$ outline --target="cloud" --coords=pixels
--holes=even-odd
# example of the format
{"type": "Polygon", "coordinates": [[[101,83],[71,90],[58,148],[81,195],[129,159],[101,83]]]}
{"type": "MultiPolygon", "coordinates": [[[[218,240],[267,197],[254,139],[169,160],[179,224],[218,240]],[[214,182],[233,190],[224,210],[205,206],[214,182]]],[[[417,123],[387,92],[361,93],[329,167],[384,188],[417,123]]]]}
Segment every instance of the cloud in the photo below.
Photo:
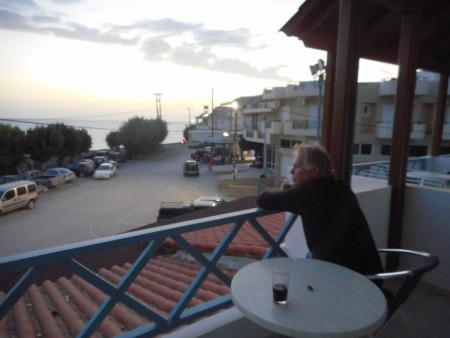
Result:
{"type": "Polygon", "coordinates": [[[0,9],[0,28],[14,30],[24,30],[29,31],[33,30],[33,27],[32,27],[28,24],[26,19],[20,15],[9,11],[0,9]]]}
{"type": "Polygon", "coordinates": [[[168,55],[172,53],[172,47],[162,39],[147,39],[142,45],[142,49],[144,53],[144,58],[149,61],[157,62],[164,61],[168,55]]]}
{"type": "MultiPolygon", "coordinates": [[[[74,22],[68,21],[58,14],[48,13],[41,7],[31,0],[0,0],[0,29],[33,32],[39,34],[51,35],[63,38],[107,44],[119,44],[127,46],[139,46],[144,55],[144,59],[150,62],[169,62],[185,66],[196,67],[213,71],[245,75],[251,77],[290,80],[277,74],[284,66],[275,66],[259,69],[250,63],[237,58],[221,57],[220,48],[229,47],[249,53],[266,48],[252,32],[243,28],[232,30],[218,30],[206,29],[202,24],[178,21],[171,18],[163,18],[155,20],[142,20],[126,25],[104,24],[100,27],[90,27],[74,22]]],[[[66,5],[80,1],[78,0],[52,0],[53,2],[66,5]]]]}

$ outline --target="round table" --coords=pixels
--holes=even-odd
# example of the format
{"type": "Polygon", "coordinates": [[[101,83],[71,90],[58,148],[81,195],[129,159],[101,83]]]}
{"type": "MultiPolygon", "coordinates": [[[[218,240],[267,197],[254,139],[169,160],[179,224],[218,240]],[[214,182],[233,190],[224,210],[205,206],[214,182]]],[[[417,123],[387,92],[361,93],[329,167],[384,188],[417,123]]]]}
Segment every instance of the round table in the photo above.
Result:
{"type": "Polygon", "coordinates": [[[247,318],[261,326],[275,332],[290,336],[307,337],[358,337],[369,335],[378,329],[384,322],[387,315],[387,304],[384,296],[378,287],[365,277],[347,268],[323,261],[311,259],[273,258],[252,263],[244,267],[234,276],[231,286],[232,299],[235,305],[247,318]],[[278,305],[273,302],[272,291],[271,272],[273,268],[287,268],[291,269],[288,296],[288,301],[286,305],[278,305]]]}

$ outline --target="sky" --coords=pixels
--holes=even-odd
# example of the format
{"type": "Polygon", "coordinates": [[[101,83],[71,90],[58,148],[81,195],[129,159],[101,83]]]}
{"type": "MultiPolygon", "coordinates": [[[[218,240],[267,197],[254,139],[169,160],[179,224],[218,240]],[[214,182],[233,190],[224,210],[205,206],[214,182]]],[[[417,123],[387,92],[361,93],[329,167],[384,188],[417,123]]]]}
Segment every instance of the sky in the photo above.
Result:
{"type": "MultiPolygon", "coordinates": [[[[242,96],[260,95],[266,88],[313,80],[308,66],[321,59],[326,60],[326,52],[305,48],[301,41],[294,37],[288,37],[278,30],[295,14],[303,0],[230,0],[226,1],[204,0],[0,0],[0,118],[88,118],[125,120],[134,116],[156,118],[156,99],[160,98],[162,118],[167,121],[183,121],[201,114],[205,106],[214,107],[242,96]]],[[[396,76],[396,66],[362,60],[360,64],[359,81],[377,81],[396,76]]]]}

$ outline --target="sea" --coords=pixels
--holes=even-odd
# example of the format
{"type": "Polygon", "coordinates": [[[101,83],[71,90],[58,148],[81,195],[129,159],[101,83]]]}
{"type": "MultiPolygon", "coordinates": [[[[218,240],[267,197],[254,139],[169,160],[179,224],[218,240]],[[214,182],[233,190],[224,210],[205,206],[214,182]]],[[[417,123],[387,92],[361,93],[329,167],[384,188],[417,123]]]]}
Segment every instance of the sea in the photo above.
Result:
{"type": "MultiPolygon", "coordinates": [[[[60,119],[0,119],[0,124],[7,124],[18,127],[24,131],[34,128],[36,126],[43,126],[58,123],[62,123],[67,126],[71,126],[77,129],[85,129],[92,138],[92,150],[107,149],[106,136],[112,131],[117,131],[126,120],[110,120],[88,119],[78,119],[74,120],[60,119]]],[[[168,128],[168,135],[162,144],[179,143],[183,138],[183,131],[186,126],[186,122],[178,121],[166,121],[168,128]]]]}

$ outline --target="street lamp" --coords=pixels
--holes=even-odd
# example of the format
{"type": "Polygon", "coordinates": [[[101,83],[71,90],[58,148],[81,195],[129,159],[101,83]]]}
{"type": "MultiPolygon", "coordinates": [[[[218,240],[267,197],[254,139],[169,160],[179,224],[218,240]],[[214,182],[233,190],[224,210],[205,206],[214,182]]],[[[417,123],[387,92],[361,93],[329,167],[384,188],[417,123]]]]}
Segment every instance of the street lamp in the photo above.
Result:
{"type": "Polygon", "coordinates": [[[235,101],[233,101],[231,106],[232,106],[234,116],[235,116],[234,136],[233,145],[233,151],[232,170],[233,170],[232,175],[233,180],[237,179],[236,178],[236,165],[237,145],[237,115],[238,103],[235,101]]]}
{"type": "Polygon", "coordinates": [[[319,89],[318,102],[318,108],[317,129],[317,140],[320,141],[321,118],[322,108],[322,90],[324,79],[324,75],[326,71],[326,67],[323,60],[319,59],[317,64],[311,65],[310,68],[311,73],[314,78],[318,77],[318,85],[319,89]]]}

